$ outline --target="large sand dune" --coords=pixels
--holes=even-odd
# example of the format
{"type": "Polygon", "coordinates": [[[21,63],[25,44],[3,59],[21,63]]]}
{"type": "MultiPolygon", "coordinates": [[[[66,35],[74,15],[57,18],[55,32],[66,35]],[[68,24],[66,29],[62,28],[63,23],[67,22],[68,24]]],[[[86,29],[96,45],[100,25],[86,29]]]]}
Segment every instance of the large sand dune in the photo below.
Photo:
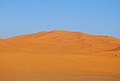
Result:
{"type": "Polygon", "coordinates": [[[41,32],[34,34],[30,34],[19,36],[14,37],[6,39],[0,39],[0,81],[120,81],[120,40],[116,38],[109,36],[102,36],[90,35],[85,33],[79,32],[74,32],[59,30],[53,30],[55,31],[45,32],[41,32]]]}

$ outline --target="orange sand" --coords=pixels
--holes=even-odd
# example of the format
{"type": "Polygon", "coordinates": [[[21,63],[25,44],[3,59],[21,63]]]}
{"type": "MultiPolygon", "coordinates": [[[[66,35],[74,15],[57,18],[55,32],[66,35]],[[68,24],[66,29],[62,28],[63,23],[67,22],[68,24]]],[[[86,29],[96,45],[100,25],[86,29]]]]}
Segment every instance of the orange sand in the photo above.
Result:
{"type": "Polygon", "coordinates": [[[55,31],[45,32],[40,32],[35,34],[31,34],[19,36],[7,39],[0,39],[0,81],[120,81],[120,50],[117,48],[120,48],[120,40],[116,38],[108,36],[99,36],[91,35],[79,32],[74,32],[58,30],[53,30],[55,31]]]}

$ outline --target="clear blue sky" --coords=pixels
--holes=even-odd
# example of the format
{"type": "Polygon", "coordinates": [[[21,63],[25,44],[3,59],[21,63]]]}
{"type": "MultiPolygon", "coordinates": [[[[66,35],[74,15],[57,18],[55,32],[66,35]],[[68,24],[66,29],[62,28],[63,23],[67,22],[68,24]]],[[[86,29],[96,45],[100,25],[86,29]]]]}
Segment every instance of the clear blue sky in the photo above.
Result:
{"type": "Polygon", "coordinates": [[[113,36],[118,37],[120,38],[120,0],[0,0],[0,38],[5,38],[28,33],[33,33],[45,30],[60,29],[64,29],[74,31],[78,31],[85,32],[90,34],[105,35],[109,35],[113,36]]]}

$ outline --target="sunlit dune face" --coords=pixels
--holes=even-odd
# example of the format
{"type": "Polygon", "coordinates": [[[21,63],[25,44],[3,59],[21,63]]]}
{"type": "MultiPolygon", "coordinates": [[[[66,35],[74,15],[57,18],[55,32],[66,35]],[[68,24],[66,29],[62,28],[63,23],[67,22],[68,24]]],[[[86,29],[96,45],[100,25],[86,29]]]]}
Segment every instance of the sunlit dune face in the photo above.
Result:
{"type": "Polygon", "coordinates": [[[23,48],[33,50],[39,49],[40,50],[44,49],[53,50],[59,49],[57,50],[72,51],[80,51],[89,52],[106,51],[114,49],[118,47],[120,47],[120,40],[116,38],[109,36],[102,36],[90,35],[85,33],[79,32],[72,32],[64,30],[55,30],[53,31],[45,32],[41,32],[33,34],[28,34],[14,37],[7,39],[2,42],[1,41],[1,45],[5,44],[11,48],[13,48],[13,47],[17,49],[17,48],[20,49],[25,49],[23,48]]]}

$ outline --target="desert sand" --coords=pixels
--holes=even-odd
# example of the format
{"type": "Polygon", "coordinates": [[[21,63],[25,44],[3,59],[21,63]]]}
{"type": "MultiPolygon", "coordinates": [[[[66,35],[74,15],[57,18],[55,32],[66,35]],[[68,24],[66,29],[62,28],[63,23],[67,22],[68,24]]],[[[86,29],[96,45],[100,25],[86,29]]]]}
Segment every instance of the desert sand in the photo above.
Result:
{"type": "Polygon", "coordinates": [[[102,36],[92,35],[80,32],[74,32],[63,30],[56,30],[52,31],[40,32],[33,34],[28,34],[14,37],[6,39],[0,39],[0,81],[120,81],[120,39],[109,36],[102,36]]]}

